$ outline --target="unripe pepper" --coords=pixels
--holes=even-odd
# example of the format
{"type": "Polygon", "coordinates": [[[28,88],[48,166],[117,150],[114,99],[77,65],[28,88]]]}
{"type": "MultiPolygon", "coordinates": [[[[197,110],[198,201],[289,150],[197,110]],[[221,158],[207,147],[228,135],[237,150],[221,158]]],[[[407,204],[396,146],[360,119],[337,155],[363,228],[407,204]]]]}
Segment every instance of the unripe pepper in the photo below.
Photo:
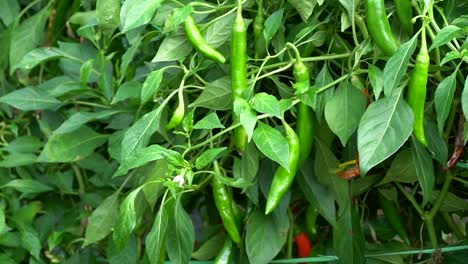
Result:
{"type": "MultiPolygon", "coordinates": [[[[216,176],[213,176],[211,182],[214,201],[217,209],[221,217],[224,227],[226,231],[229,235],[233,242],[237,244],[241,241],[241,236],[237,224],[236,216],[233,210],[233,200],[227,188],[216,176]]],[[[216,161],[213,163],[215,174],[222,175],[218,164],[216,161]]]]}
{"type": "Polygon", "coordinates": [[[412,108],[414,115],[414,120],[413,133],[416,139],[423,145],[427,145],[427,142],[424,131],[424,110],[426,94],[426,87],[428,79],[428,72],[430,61],[428,53],[426,41],[425,29],[423,26],[421,34],[421,43],[420,50],[416,58],[415,66],[411,74],[408,86],[407,99],[408,104],[412,108]]]}
{"type": "MultiPolygon", "coordinates": [[[[233,105],[236,100],[243,97],[247,88],[247,44],[246,29],[244,21],[243,22],[241,1],[239,0],[237,14],[232,28],[231,43],[231,82],[233,105]]],[[[247,146],[247,133],[243,127],[239,127],[234,130],[234,142],[239,152],[243,153],[247,146]]],[[[237,122],[239,118],[235,115],[232,121],[237,122]]]]}
{"type": "Polygon", "coordinates": [[[291,185],[295,177],[297,170],[299,161],[300,151],[300,144],[299,139],[294,130],[282,119],[282,123],[285,130],[286,139],[287,139],[289,147],[289,155],[288,159],[289,163],[289,173],[284,167],[279,167],[276,171],[273,177],[266,204],[265,214],[268,214],[274,210],[278,205],[281,199],[284,195],[291,185]]]}
{"type": "Polygon", "coordinates": [[[399,44],[394,35],[392,31],[388,20],[386,14],[384,0],[365,0],[366,18],[368,29],[372,39],[383,52],[386,56],[391,56],[398,50],[399,44]]]}
{"type": "Polygon", "coordinates": [[[184,23],[184,29],[187,37],[189,41],[196,50],[200,53],[206,57],[211,59],[218,63],[225,63],[226,61],[225,57],[220,53],[208,44],[203,38],[201,34],[192,17],[193,16],[188,16],[184,23]]]}

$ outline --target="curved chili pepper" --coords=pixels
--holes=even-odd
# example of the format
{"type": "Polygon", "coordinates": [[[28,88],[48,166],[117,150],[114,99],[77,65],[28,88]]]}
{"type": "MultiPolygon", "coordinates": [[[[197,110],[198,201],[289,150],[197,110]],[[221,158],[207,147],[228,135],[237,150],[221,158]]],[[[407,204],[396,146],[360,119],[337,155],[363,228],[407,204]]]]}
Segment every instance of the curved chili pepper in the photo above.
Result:
{"type": "Polygon", "coordinates": [[[411,34],[413,33],[413,25],[411,21],[413,17],[412,7],[411,4],[411,0],[394,0],[396,11],[398,17],[401,25],[403,29],[406,33],[411,34]]]}
{"type": "Polygon", "coordinates": [[[389,200],[385,197],[379,192],[378,193],[380,206],[381,206],[384,213],[390,225],[397,233],[404,242],[409,245],[410,243],[409,239],[403,224],[403,219],[402,221],[401,215],[398,211],[395,204],[392,200],[389,200]]]}
{"type": "Polygon", "coordinates": [[[399,44],[394,35],[392,31],[388,20],[386,14],[384,0],[365,0],[366,20],[369,32],[373,40],[377,45],[387,56],[391,56],[398,50],[399,44]]]}
{"type": "Polygon", "coordinates": [[[300,152],[300,146],[299,139],[294,130],[282,119],[282,123],[285,129],[285,134],[288,142],[289,148],[289,173],[284,167],[279,167],[274,174],[266,204],[265,214],[268,214],[274,210],[278,205],[281,199],[291,185],[293,181],[298,167],[300,152]]]}
{"type": "Polygon", "coordinates": [[[209,45],[203,38],[201,34],[192,17],[193,16],[188,16],[184,23],[185,32],[189,41],[196,50],[200,53],[206,57],[211,59],[219,63],[225,63],[226,61],[225,57],[220,53],[209,45]]]}

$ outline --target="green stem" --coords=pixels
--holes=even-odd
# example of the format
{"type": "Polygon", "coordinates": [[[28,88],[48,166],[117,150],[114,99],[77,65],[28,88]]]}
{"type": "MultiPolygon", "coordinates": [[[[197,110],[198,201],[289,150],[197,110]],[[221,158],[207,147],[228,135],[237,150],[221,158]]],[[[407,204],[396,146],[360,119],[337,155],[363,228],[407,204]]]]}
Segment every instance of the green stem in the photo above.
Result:
{"type": "Polygon", "coordinates": [[[413,196],[406,191],[400,183],[396,182],[395,183],[395,184],[397,187],[410,202],[414,208],[418,213],[421,216],[423,216],[423,211],[413,196]]]}
{"type": "Polygon", "coordinates": [[[451,215],[447,212],[441,212],[441,214],[445,221],[449,227],[453,232],[457,239],[461,240],[465,238],[463,234],[460,230],[459,228],[454,221],[451,215]]]}
{"type": "Polygon", "coordinates": [[[73,163],[71,163],[71,166],[74,172],[78,182],[79,188],[79,192],[80,194],[84,194],[86,192],[85,187],[84,178],[79,168],[73,163]]]}
{"type": "Polygon", "coordinates": [[[441,190],[435,202],[434,202],[433,206],[427,216],[428,218],[433,219],[436,213],[437,213],[441,206],[443,201],[445,198],[448,192],[451,182],[452,181],[454,177],[451,171],[447,171],[445,179],[441,190]]]}
{"type": "Polygon", "coordinates": [[[290,227],[288,233],[287,254],[286,252],[286,255],[287,259],[291,259],[292,257],[293,239],[293,231],[294,217],[290,209],[288,208],[287,212],[290,223],[290,227]]]}
{"type": "Polygon", "coordinates": [[[425,223],[427,230],[431,243],[431,244],[434,249],[438,248],[438,242],[436,233],[434,225],[433,218],[425,218],[425,223]]]}
{"type": "Polygon", "coordinates": [[[454,99],[452,104],[449,117],[447,121],[446,129],[444,133],[444,137],[447,143],[451,131],[453,127],[457,112],[458,108],[459,101],[458,99],[454,99]]]}

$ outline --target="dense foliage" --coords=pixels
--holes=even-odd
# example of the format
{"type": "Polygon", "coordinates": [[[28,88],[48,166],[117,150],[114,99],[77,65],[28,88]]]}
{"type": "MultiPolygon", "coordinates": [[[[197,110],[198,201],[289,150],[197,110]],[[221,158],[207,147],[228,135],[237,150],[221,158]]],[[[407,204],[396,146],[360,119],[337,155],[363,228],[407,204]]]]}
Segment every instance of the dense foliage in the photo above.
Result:
{"type": "Polygon", "coordinates": [[[464,0],[417,0],[409,1],[357,0],[205,1],[165,0],[0,0],[0,263],[171,263],[187,263],[191,260],[258,264],[299,258],[346,263],[460,263],[468,259],[466,244],[468,208],[468,167],[464,146],[468,138],[468,2],[464,0]]]}

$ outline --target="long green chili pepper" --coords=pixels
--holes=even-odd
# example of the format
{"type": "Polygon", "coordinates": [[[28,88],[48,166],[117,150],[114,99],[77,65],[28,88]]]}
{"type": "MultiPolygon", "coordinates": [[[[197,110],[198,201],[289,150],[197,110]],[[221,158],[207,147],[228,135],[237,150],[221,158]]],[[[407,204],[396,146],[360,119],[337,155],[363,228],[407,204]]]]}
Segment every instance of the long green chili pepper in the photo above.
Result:
{"type": "Polygon", "coordinates": [[[399,44],[394,35],[392,31],[388,20],[386,14],[384,0],[365,0],[366,18],[368,29],[372,39],[383,52],[386,56],[391,56],[398,50],[399,44]]]}
{"type": "Polygon", "coordinates": [[[288,159],[289,163],[289,173],[284,167],[279,167],[274,174],[266,204],[265,214],[268,214],[274,210],[278,205],[281,199],[291,185],[295,177],[298,167],[300,152],[300,144],[299,139],[294,130],[282,119],[282,123],[284,127],[285,131],[286,138],[288,142],[289,148],[289,155],[288,159]]]}
{"type": "Polygon", "coordinates": [[[414,115],[414,120],[413,133],[417,140],[423,145],[427,145],[427,142],[424,131],[424,107],[426,95],[426,87],[428,79],[428,72],[430,61],[427,48],[426,40],[425,27],[423,26],[421,33],[421,41],[420,50],[416,58],[415,66],[411,74],[408,86],[407,101],[413,111],[414,115]]]}
{"type": "Polygon", "coordinates": [[[228,237],[226,237],[225,241],[221,250],[213,262],[213,264],[228,264],[232,263],[232,258],[233,244],[230,238],[228,237]]]}
{"type": "Polygon", "coordinates": [[[192,17],[193,16],[188,16],[184,23],[184,27],[186,35],[189,41],[196,50],[200,53],[206,57],[211,59],[219,63],[225,63],[226,61],[225,57],[220,53],[209,45],[203,38],[201,34],[192,17]]]}
{"type": "Polygon", "coordinates": [[[307,229],[311,234],[315,234],[317,233],[316,224],[317,217],[319,216],[318,210],[314,207],[311,205],[309,205],[306,211],[306,219],[307,229]]]}
{"type": "Polygon", "coordinates": [[[214,171],[216,175],[212,177],[211,183],[212,187],[213,196],[215,203],[217,209],[219,213],[226,231],[229,235],[232,240],[237,244],[240,242],[241,238],[240,233],[238,228],[235,214],[232,208],[233,202],[231,195],[228,190],[226,186],[217,178],[217,175],[222,175],[218,164],[216,161],[213,163],[214,167],[214,171]]]}
{"type": "MultiPolygon", "coordinates": [[[[233,105],[237,99],[245,97],[245,91],[247,88],[247,54],[246,47],[247,49],[246,27],[243,20],[242,11],[241,0],[239,0],[237,14],[232,28],[231,43],[231,80],[233,103],[233,105]]],[[[234,130],[234,143],[238,150],[242,153],[245,151],[247,144],[247,133],[243,127],[239,127],[234,130]]],[[[238,121],[238,117],[234,116],[234,121],[238,121]]]]}
{"type": "Polygon", "coordinates": [[[170,130],[178,126],[182,121],[184,117],[185,113],[185,109],[183,93],[183,86],[185,82],[185,78],[183,78],[178,91],[178,99],[179,101],[177,106],[171,118],[167,124],[165,128],[167,129],[165,130],[170,130]]]}
{"type": "Polygon", "coordinates": [[[411,34],[413,33],[413,25],[411,21],[413,17],[412,7],[411,4],[411,0],[394,0],[396,11],[398,17],[401,25],[403,29],[406,33],[411,34]]]}
{"type": "Polygon", "coordinates": [[[385,216],[390,225],[397,233],[404,242],[409,245],[410,243],[409,239],[403,224],[403,221],[400,214],[397,209],[395,203],[391,200],[389,200],[380,193],[378,193],[380,206],[381,206],[385,216]]]}
{"type": "Polygon", "coordinates": [[[265,20],[263,10],[263,0],[258,0],[257,2],[258,8],[257,13],[254,19],[253,26],[254,37],[255,51],[255,58],[260,58],[263,54],[265,50],[265,43],[262,35],[263,35],[264,24],[265,20]]]}
{"type": "MultiPolygon", "coordinates": [[[[302,103],[298,103],[298,110],[296,128],[297,135],[299,139],[300,145],[300,155],[299,166],[301,166],[311,153],[313,142],[313,110],[308,106],[302,103]]],[[[293,73],[296,83],[299,84],[310,86],[310,80],[308,67],[303,63],[300,56],[298,52],[297,53],[296,60],[294,64],[293,73]]]]}

